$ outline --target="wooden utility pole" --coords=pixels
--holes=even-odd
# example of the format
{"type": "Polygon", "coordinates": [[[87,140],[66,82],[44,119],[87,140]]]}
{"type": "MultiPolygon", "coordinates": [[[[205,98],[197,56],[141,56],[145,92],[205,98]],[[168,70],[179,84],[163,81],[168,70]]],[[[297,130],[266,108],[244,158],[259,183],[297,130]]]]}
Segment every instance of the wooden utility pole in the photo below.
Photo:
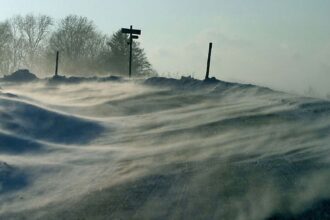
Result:
{"type": "Polygon", "coordinates": [[[209,79],[209,75],[210,67],[211,59],[212,49],[213,43],[209,43],[209,50],[208,54],[207,67],[206,73],[205,80],[209,79]]]}
{"type": "Polygon", "coordinates": [[[131,78],[132,72],[132,46],[133,42],[132,33],[133,28],[131,24],[130,29],[130,40],[129,45],[130,43],[130,48],[129,63],[129,78],[131,78]]]}
{"type": "Polygon", "coordinates": [[[138,39],[139,37],[137,35],[141,35],[141,30],[133,29],[133,27],[131,24],[130,29],[124,28],[122,28],[122,33],[127,34],[129,34],[129,41],[128,43],[130,47],[129,58],[129,77],[131,77],[132,73],[132,67],[133,51],[132,53],[133,47],[133,39],[138,39]],[[133,35],[134,33],[135,35],[133,35]]]}
{"type": "Polygon", "coordinates": [[[55,76],[58,76],[58,69],[59,55],[59,51],[57,51],[56,56],[56,61],[55,72],[55,76]]]}

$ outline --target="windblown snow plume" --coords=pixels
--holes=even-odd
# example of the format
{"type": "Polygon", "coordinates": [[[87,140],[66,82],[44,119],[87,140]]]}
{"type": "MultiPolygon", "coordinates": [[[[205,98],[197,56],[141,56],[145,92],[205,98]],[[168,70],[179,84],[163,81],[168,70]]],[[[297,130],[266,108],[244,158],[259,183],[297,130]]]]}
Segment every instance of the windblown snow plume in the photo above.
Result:
{"type": "Polygon", "coordinates": [[[188,78],[180,79],[152,78],[144,81],[78,80],[68,83],[65,79],[58,81],[37,81],[21,84],[2,82],[0,93],[0,219],[228,219],[232,220],[293,219],[327,219],[330,215],[330,102],[295,96],[256,86],[230,83],[214,80],[204,82],[188,78]]]}

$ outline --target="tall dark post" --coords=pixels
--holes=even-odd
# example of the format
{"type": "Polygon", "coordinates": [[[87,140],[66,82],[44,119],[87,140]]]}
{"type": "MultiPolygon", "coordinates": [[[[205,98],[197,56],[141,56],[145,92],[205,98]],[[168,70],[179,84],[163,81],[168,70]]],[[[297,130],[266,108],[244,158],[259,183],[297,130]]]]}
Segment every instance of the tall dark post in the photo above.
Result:
{"type": "Polygon", "coordinates": [[[132,73],[132,66],[133,52],[132,54],[133,46],[133,39],[137,39],[140,37],[137,35],[141,35],[141,30],[135,29],[134,30],[132,25],[131,24],[130,29],[124,28],[121,29],[121,32],[124,34],[129,34],[129,41],[128,43],[130,47],[129,58],[129,77],[131,77],[132,73]]]}
{"type": "Polygon", "coordinates": [[[213,44],[211,43],[209,43],[209,49],[208,56],[207,65],[207,69],[206,73],[205,80],[209,79],[209,75],[210,67],[211,60],[212,48],[213,44]]]}
{"type": "Polygon", "coordinates": [[[133,39],[132,35],[133,31],[132,33],[133,28],[131,24],[130,28],[131,32],[130,33],[130,44],[129,42],[130,46],[130,50],[129,63],[129,77],[131,77],[132,71],[132,49],[133,39]]]}
{"type": "Polygon", "coordinates": [[[58,69],[59,55],[59,51],[57,51],[56,56],[56,61],[55,72],[55,76],[58,76],[58,69]]]}

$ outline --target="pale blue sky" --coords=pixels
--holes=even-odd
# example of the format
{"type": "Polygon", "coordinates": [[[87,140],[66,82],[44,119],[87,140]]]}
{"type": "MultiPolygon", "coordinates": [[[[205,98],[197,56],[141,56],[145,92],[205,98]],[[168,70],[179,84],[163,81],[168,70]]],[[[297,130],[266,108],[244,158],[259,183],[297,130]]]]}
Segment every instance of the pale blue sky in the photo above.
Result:
{"type": "Polygon", "coordinates": [[[211,70],[214,76],[226,80],[254,83],[270,86],[274,88],[303,92],[311,86],[323,94],[330,92],[330,1],[326,0],[194,0],[67,0],[0,0],[1,4],[0,13],[0,20],[4,20],[14,15],[27,13],[46,14],[58,19],[70,14],[82,15],[92,19],[99,28],[106,33],[110,34],[122,27],[127,27],[131,24],[142,29],[142,35],[140,40],[156,70],[161,73],[178,73],[184,75],[192,74],[198,78],[203,78],[205,67],[208,43],[214,41],[214,51],[211,70]]]}

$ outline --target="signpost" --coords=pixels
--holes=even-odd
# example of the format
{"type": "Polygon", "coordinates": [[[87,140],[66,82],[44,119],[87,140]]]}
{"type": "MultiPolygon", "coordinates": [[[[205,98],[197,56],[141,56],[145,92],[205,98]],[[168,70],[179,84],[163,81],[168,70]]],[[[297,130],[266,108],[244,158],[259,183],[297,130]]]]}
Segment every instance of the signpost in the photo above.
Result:
{"type": "Polygon", "coordinates": [[[141,30],[133,29],[133,27],[131,24],[130,29],[124,28],[121,29],[122,33],[127,34],[129,34],[130,35],[129,40],[130,49],[129,62],[129,77],[131,77],[132,73],[132,51],[133,39],[137,39],[140,37],[136,35],[142,35],[141,34],[141,30]],[[133,35],[134,33],[135,35],[133,35]]]}
{"type": "Polygon", "coordinates": [[[124,28],[122,28],[122,33],[128,34],[132,34],[141,35],[141,30],[133,29],[132,30],[132,25],[130,29],[124,28]]]}

